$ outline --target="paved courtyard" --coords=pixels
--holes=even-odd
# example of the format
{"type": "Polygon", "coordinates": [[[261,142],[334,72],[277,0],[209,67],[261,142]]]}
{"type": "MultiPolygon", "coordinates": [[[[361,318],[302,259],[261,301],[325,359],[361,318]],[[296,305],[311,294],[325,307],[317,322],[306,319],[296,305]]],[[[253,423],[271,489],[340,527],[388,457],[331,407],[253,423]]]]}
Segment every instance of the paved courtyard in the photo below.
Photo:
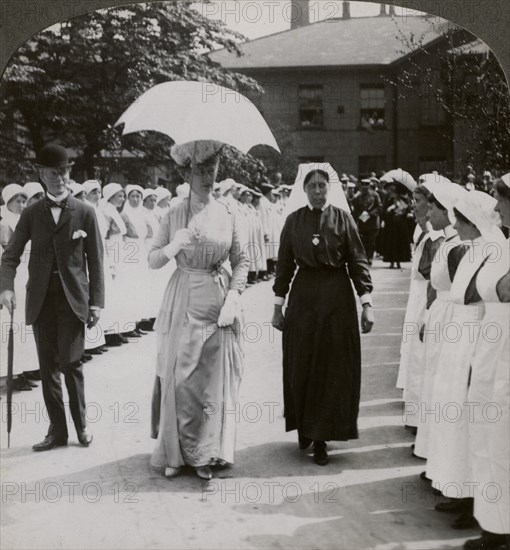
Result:
{"type": "Polygon", "coordinates": [[[31,452],[31,445],[44,437],[48,424],[40,389],[16,394],[11,449],[6,448],[5,395],[2,399],[1,453],[2,481],[1,547],[6,549],[57,548],[73,549],[212,548],[257,548],[431,549],[460,548],[465,539],[477,535],[479,530],[453,531],[449,525],[453,518],[433,511],[436,500],[418,478],[425,464],[411,455],[412,434],[403,428],[401,392],[395,388],[398,365],[401,325],[404,316],[410,272],[408,263],[403,271],[390,270],[376,260],[373,271],[376,326],[371,334],[362,336],[363,377],[358,441],[329,444],[331,462],[325,468],[314,465],[309,451],[298,451],[295,433],[285,433],[282,415],[281,335],[271,330],[272,299],[271,282],[258,284],[244,293],[248,324],[244,331],[246,362],[237,411],[238,427],[236,462],[232,468],[223,471],[208,484],[200,481],[191,470],[169,481],[149,466],[153,442],[150,438],[150,401],[154,372],[155,333],[149,334],[137,341],[114,349],[86,364],[87,417],[95,438],[90,448],[80,447],[71,428],[69,447],[38,454],[31,452]]]}

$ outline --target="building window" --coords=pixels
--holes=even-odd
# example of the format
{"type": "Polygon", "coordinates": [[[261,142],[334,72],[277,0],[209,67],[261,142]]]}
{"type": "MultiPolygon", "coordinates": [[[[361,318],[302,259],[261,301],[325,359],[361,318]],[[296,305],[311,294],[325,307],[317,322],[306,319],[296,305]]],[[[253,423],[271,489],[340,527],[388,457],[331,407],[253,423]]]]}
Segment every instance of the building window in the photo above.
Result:
{"type": "Polygon", "coordinates": [[[362,127],[370,130],[373,129],[377,129],[386,128],[385,99],[385,89],[384,84],[364,85],[363,83],[360,87],[360,123],[362,127]]]}
{"type": "Polygon", "coordinates": [[[444,109],[441,105],[436,96],[437,91],[441,89],[441,80],[439,70],[433,70],[430,75],[430,80],[427,82],[422,82],[420,85],[420,122],[422,126],[444,126],[446,121],[446,114],[444,109]]]}
{"type": "Polygon", "coordinates": [[[360,175],[364,176],[368,176],[372,172],[378,173],[386,171],[386,156],[360,156],[358,160],[358,171],[360,175]]]}
{"type": "Polygon", "coordinates": [[[436,172],[440,174],[445,174],[448,170],[448,160],[444,157],[419,157],[419,173],[424,174],[436,172]]]}
{"type": "Polygon", "coordinates": [[[323,127],[323,85],[299,85],[299,124],[300,128],[319,128],[323,127]]]}

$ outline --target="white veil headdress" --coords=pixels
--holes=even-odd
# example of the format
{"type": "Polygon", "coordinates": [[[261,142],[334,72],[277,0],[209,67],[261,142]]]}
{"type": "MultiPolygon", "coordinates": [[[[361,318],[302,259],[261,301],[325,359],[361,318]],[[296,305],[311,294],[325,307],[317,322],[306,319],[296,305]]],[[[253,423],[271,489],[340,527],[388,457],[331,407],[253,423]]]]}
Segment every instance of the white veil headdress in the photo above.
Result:
{"type": "Polygon", "coordinates": [[[287,201],[283,214],[285,218],[293,212],[303,207],[308,205],[308,199],[304,187],[304,181],[308,173],[317,170],[322,170],[328,174],[330,186],[327,199],[328,203],[349,213],[351,212],[350,208],[337,173],[329,163],[308,163],[304,164],[299,164],[298,173],[290,195],[287,201]]]}

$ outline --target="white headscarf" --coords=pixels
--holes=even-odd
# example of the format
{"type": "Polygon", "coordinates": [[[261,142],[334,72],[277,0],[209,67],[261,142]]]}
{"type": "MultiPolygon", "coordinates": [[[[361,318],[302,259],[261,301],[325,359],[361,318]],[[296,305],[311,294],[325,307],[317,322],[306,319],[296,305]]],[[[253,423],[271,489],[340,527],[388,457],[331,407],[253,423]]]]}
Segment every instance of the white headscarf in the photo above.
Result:
{"type": "Polygon", "coordinates": [[[474,189],[473,191],[466,193],[455,202],[454,207],[472,223],[476,226],[484,239],[488,242],[502,243],[505,239],[504,235],[499,227],[501,221],[499,215],[494,209],[497,203],[496,199],[486,193],[474,189]]]}
{"type": "Polygon", "coordinates": [[[38,182],[28,182],[24,184],[23,189],[27,196],[27,201],[37,194],[42,193],[44,194],[44,189],[42,185],[38,182]]]}
{"type": "Polygon", "coordinates": [[[124,191],[121,185],[117,183],[110,183],[105,185],[103,189],[103,197],[99,203],[99,207],[107,216],[111,217],[116,224],[120,231],[121,235],[125,235],[127,231],[126,226],[120,214],[117,209],[109,200],[120,191],[124,191]]]}
{"type": "Polygon", "coordinates": [[[97,180],[88,180],[83,183],[83,191],[88,195],[92,190],[97,189],[101,192],[101,185],[99,181],[97,180]]]}
{"type": "Polygon", "coordinates": [[[282,214],[286,217],[293,212],[309,204],[307,195],[304,189],[304,182],[308,173],[317,170],[321,170],[327,173],[329,178],[330,187],[327,198],[327,203],[339,208],[350,213],[350,209],[337,173],[329,163],[308,163],[299,165],[298,173],[290,195],[286,202],[285,210],[282,214]]]}
{"type": "Polygon", "coordinates": [[[20,218],[20,214],[14,213],[8,209],[8,203],[15,197],[20,194],[26,197],[26,193],[23,189],[23,187],[17,184],[8,184],[2,191],[2,199],[4,200],[5,204],[0,207],[0,215],[3,221],[14,231],[18,222],[20,218]]]}
{"type": "Polygon", "coordinates": [[[185,182],[176,187],[176,194],[177,196],[171,199],[170,203],[172,206],[180,203],[186,198],[190,196],[190,184],[186,182],[185,182]]]}
{"type": "Polygon", "coordinates": [[[143,208],[143,197],[144,191],[142,187],[138,185],[127,185],[125,190],[127,198],[131,192],[136,191],[141,192],[142,198],[137,208],[130,205],[128,198],[123,207],[122,214],[126,215],[133,227],[138,238],[142,239],[146,238],[148,233],[147,222],[147,218],[146,214],[147,210],[143,208]]]}

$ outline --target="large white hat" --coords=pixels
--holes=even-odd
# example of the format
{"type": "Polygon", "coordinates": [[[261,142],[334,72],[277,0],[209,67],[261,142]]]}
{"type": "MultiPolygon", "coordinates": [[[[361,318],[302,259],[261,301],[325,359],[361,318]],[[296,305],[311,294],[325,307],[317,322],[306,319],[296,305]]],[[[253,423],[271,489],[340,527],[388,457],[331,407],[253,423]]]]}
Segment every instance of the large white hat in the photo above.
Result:
{"type": "Polygon", "coordinates": [[[2,193],[2,198],[6,206],[15,196],[20,194],[26,197],[27,195],[23,187],[17,184],[13,183],[8,185],[3,188],[2,193]]]}
{"type": "Polygon", "coordinates": [[[103,189],[103,199],[108,202],[111,198],[119,192],[124,191],[123,187],[120,184],[116,183],[110,183],[106,185],[105,185],[103,189]]]}
{"type": "Polygon", "coordinates": [[[127,185],[125,189],[126,195],[126,197],[129,197],[129,194],[134,191],[138,191],[143,197],[144,190],[140,185],[130,184],[131,185],[127,185]]]}
{"type": "Polygon", "coordinates": [[[148,187],[150,188],[147,188],[143,189],[142,193],[143,199],[144,200],[151,196],[156,196],[157,199],[157,196],[156,189],[148,187]]]}
{"type": "Polygon", "coordinates": [[[497,200],[488,194],[480,191],[476,190],[464,193],[455,203],[454,208],[476,226],[486,241],[491,242],[499,242],[504,240],[504,236],[499,227],[501,220],[498,213],[494,209],[497,204],[497,200]]]}
{"type": "Polygon", "coordinates": [[[24,184],[23,189],[25,193],[27,196],[27,200],[29,200],[34,196],[37,194],[42,193],[44,194],[44,189],[40,182],[28,182],[24,184]]]}
{"type": "Polygon", "coordinates": [[[160,186],[155,189],[155,192],[157,199],[158,204],[160,201],[164,199],[169,198],[173,195],[171,193],[166,187],[162,187],[160,186]]]}
{"type": "Polygon", "coordinates": [[[510,172],[504,175],[500,178],[507,187],[510,187],[510,172]]]}
{"type": "Polygon", "coordinates": [[[87,195],[92,191],[96,189],[100,190],[101,192],[101,185],[99,181],[100,180],[88,180],[83,183],[83,190],[87,195]]]}
{"type": "Polygon", "coordinates": [[[190,193],[190,184],[186,182],[184,182],[176,187],[176,193],[178,198],[183,199],[188,197],[190,193]]]}
{"type": "Polygon", "coordinates": [[[232,189],[236,184],[235,180],[231,178],[228,178],[220,182],[220,186],[221,194],[223,195],[232,189]]]}
{"type": "Polygon", "coordinates": [[[74,181],[69,184],[69,187],[73,196],[79,195],[79,194],[84,192],[84,190],[83,185],[74,181]]]}

